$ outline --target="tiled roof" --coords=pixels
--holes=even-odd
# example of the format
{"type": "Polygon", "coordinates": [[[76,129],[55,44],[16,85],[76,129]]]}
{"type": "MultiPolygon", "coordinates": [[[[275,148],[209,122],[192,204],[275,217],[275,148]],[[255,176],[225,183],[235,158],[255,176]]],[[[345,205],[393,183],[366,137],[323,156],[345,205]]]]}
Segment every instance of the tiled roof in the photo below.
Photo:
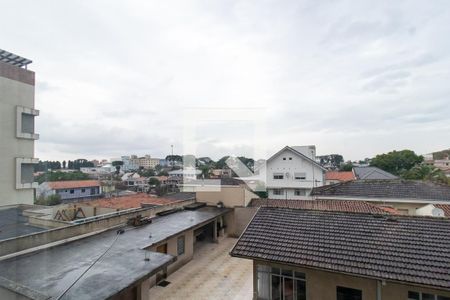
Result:
{"type": "Polygon", "coordinates": [[[343,200],[291,200],[269,199],[252,199],[250,206],[257,207],[265,206],[272,207],[304,209],[315,210],[333,211],[350,212],[370,213],[379,214],[386,214],[387,212],[377,206],[363,201],[343,200]]]}
{"type": "Polygon", "coordinates": [[[344,171],[340,172],[334,171],[327,171],[325,174],[325,179],[327,180],[331,180],[348,181],[356,179],[352,171],[344,171]]]}
{"type": "Polygon", "coordinates": [[[96,180],[75,180],[73,181],[59,181],[47,182],[49,187],[52,189],[61,189],[80,188],[96,187],[100,186],[100,182],[96,180]]]}
{"type": "Polygon", "coordinates": [[[380,279],[425,285],[450,290],[450,224],[450,220],[427,217],[387,216],[364,214],[261,207],[231,252],[232,256],[308,267],[343,273],[380,279]]]}
{"type": "Polygon", "coordinates": [[[353,171],[356,177],[356,179],[381,179],[379,180],[386,179],[394,179],[398,178],[398,177],[377,167],[355,167],[354,166],[353,171]]]}
{"type": "Polygon", "coordinates": [[[153,197],[148,195],[144,193],[139,193],[132,195],[99,199],[88,201],[81,203],[77,203],[77,206],[82,206],[103,207],[108,208],[121,209],[140,208],[142,204],[165,205],[183,200],[177,200],[165,198],[153,197]]]}
{"type": "Polygon", "coordinates": [[[315,188],[312,190],[311,195],[318,198],[323,197],[354,198],[369,199],[369,198],[400,199],[431,200],[432,201],[450,201],[450,186],[446,185],[435,184],[430,182],[396,179],[392,180],[359,180],[351,181],[315,188]]]}

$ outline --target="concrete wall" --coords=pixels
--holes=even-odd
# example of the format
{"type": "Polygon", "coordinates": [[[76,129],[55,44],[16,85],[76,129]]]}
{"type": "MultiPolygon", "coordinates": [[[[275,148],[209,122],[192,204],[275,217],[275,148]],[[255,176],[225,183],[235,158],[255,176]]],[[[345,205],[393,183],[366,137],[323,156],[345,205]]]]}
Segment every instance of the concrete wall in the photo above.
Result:
{"type": "Polygon", "coordinates": [[[228,236],[238,238],[243,232],[257,211],[257,207],[235,207],[232,213],[229,213],[224,216],[225,220],[225,223],[227,227],[227,232],[228,236]]]}
{"type": "Polygon", "coordinates": [[[171,274],[187,263],[193,258],[194,248],[194,230],[192,229],[184,232],[165,241],[159,243],[150,247],[149,246],[149,250],[156,252],[157,247],[164,244],[167,244],[167,254],[174,255],[172,256],[178,257],[176,261],[167,267],[167,275],[171,274]],[[185,251],[183,255],[178,256],[177,247],[177,241],[179,236],[185,236],[185,251]]]}
{"type": "Polygon", "coordinates": [[[21,295],[9,290],[2,287],[0,287],[0,299],[5,300],[29,300],[32,298],[29,298],[23,295],[21,295]]]}
{"type": "MultiPolygon", "coordinates": [[[[306,287],[307,299],[336,300],[336,287],[339,286],[362,290],[362,295],[364,300],[377,300],[377,280],[368,278],[347,275],[312,269],[295,267],[258,261],[254,261],[254,299],[256,299],[257,293],[257,277],[256,268],[258,264],[265,264],[271,266],[293,270],[304,273],[306,277],[306,287]]],[[[450,292],[431,289],[390,282],[386,282],[385,285],[381,285],[381,295],[383,300],[391,300],[408,299],[408,291],[414,291],[425,292],[450,297],[450,292]]]]}
{"type": "Polygon", "coordinates": [[[44,245],[50,243],[85,234],[109,228],[126,223],[128,218],[136,216],[140,214],[144,217],[152,217],[156,215],[156,213],[178,207],[181,207],[195,202],[195,200],[186,200],[188,201],[179,202],[155,208],[147,208],[139,209],[133,212],[121,215],[90,221],[86,223],[83,223],[60,228],[51,229],[51,230],[0,241],[0,257],[6,255],[16,252],[44,245]]]}
{"type": "Polygon", "coordinates": [[[259,196],[253,193],[244,187],[238,186],[221,186],[217,187],[220,191],[196,191],[196,197],[197,201],[202,202],[215,206],[219,202],[223,202],[224,206],[231,208],[238,206],[247,206],[252,198],[259,198],[259,196]]]}
{"type": "Polygon", "coordinates": [[[34,139],[17,138],[17,133],[16,129],[17,123],[17,106],[22,106],[30,108],[34,108],[34,73],[29,71],[0,62],[0,164],[0,206],[6,205],[23,204],[33,204],[33,189],[29,188],[25,189],[16,189],[16,157],[34,158],[34,139]]]}

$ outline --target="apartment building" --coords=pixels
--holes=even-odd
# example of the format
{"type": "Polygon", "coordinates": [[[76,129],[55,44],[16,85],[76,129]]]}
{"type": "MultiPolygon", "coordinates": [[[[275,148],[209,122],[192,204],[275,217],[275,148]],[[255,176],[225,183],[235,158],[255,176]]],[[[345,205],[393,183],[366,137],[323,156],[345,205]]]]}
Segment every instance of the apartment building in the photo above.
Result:
{"type": "Polygon", "coordinates": [[[315,146],[286,146],[267,160],[266,165],[267,178],[266,185],[269,198],[276,199],[304,199],[308,197],[313,188],[324,185],[324,176],[326,169],[316,162],[315,158],[316,152],[315,146]]]}
{"type": "Polygon", "coordinates": [[[24,204],[33,204],[33,188],[38,187],[33,178],[34,165],[39,161],[34,156],[34,142],[40,137],[35,131],[35,117],[39,115],[39,111],[35,109],[35,72],[26,69],[32,61],[9,52],[0,49],[0,166],[0,206],[24,204]]]}

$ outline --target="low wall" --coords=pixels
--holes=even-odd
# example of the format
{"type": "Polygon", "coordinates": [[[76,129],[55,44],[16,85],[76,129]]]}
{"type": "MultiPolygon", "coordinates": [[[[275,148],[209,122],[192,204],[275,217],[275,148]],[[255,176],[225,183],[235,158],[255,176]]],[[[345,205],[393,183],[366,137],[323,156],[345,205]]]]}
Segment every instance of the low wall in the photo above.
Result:
{"type": "Polygon", "coordinates": [[[119,215],[96,219],[94,220],[79,224],[71,225],[65,227],[52,229],[47,231],[26,235],[19,237],[0,241],[0,257],[6,255],[54,242],[89,233],[117,226],[126,223],[128,218],[133,217],[140,214],[145,217],[152,217],[156,215],[156,213],[172,209],[173,208],[182,207],[189,204],[195,203],[195,200],[186,200],[158,207],[138,209],[132,212],[119,215]]]}

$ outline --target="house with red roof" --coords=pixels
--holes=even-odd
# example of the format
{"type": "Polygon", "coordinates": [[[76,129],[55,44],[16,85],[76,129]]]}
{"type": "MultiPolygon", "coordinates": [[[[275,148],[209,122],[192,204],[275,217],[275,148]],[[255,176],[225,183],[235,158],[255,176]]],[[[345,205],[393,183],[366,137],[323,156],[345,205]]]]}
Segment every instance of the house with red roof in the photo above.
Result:
{"type": "Polygon", "coordinates": [[[62,201],[66,200],[68,202],[100,197],[102,192],[100,181],[96,180],[76,180],[72,181],[65,181],[45,182],[39,185],[37,189],[37,195],[45,197],[56,194],[60,196],[62,201]]]}
{"type": "Polygon", "coordinates": [[[326,185],[327,185],[344,182],[349,181],[357,179],[352,171],[327,171],[325,174],[325,181],[326,185]]]}

